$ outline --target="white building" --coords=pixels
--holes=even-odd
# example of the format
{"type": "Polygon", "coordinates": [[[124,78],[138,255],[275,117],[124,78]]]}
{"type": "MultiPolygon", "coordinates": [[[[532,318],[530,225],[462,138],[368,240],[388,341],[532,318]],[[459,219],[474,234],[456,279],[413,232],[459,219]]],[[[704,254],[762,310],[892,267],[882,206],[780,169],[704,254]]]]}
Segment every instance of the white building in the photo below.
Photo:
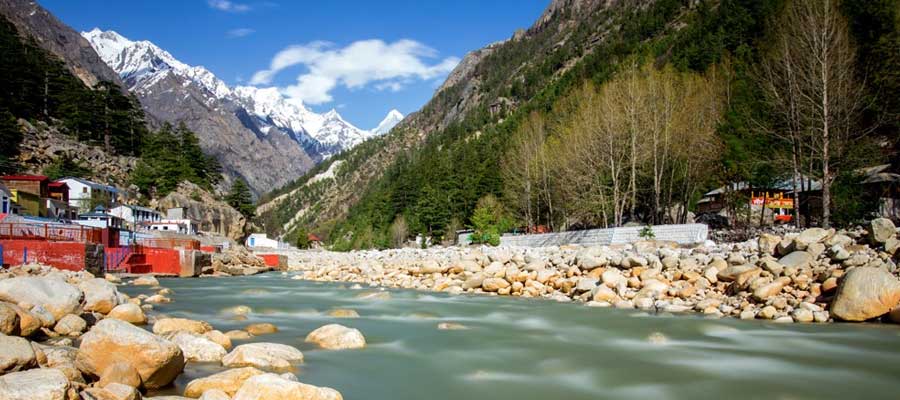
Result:
{"type": "Polygon", "coordinates": [[[162,215],[155,210],[145,207],[130,205],[121,205],[111,209],[109,213],[124,220],[133,230],[143,226],[149,226],[150,223],[159,222],[162,220],[162,215]]]}
{"type": "Polygon", "coordinates": [[[105,212],[107,211],[102,205],[96,207],[92,212],[79,215],[79,219],[75,222],[80,225],[101,228],[115,228],[120,229],[124,227],[124,222],[122,219],[105,212]]]}
{"type": "Polygon", "coordinates": [[[254,233],[249,236],[246,240],[245,245],[251,248],[270,248],[274,249],[281,248],[282,244],[278,241],[273,239],[268,238],[266,234],[262,233],[254,233]]]}
{"type": "Polygon", "coordinates": [[[67,177],[55,181],[65,183],[69,189],[69,204],[82,210],[89,210],[93,200],[105,200],[110,204],[116,202],[119,191],[115,187],[101,184],[80,178],[72,177],[67,177]]]}
{"type": "Polygon", "coordinates": [[[195,221],[188,219],[163,219],[156,222],[145,223],[149,230],[154,231],[170,232],[189,235],[198,235],[198,225],[195,221]]]}

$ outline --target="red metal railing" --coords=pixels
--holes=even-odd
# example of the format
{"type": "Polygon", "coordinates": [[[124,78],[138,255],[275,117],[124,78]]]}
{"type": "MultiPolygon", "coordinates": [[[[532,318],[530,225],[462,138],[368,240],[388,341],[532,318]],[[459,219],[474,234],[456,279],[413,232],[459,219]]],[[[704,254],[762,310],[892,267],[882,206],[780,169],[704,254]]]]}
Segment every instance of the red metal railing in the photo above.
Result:
{"type": "Polygon", "coordinates": [[[137,238],[137,243],[143,246],[156,248],[171,249],[177,249],[200,250],[200,243],[198,240],[178,238],[137,238]]]}
{"type": "Polygon", "coordinates": [[[97,244],[102,243],[102,230],[97,228],[73,225],[43,224],[29,223],[0,223],[0,240],[35,240],[72,242],[93,243],[97,244]]]}

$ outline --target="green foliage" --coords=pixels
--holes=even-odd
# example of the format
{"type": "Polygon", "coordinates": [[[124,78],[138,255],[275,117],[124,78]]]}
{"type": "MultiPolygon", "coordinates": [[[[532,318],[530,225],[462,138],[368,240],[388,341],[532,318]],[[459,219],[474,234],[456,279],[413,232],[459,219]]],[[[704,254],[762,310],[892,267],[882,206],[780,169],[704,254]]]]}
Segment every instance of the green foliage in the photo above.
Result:
{"type": "Polygon", "coordinates": [[[22,140],[22,133],[17,124],[14,116],[6,109],[0,107],[0,143],[4,143],[0,148],[0,173],[5,174],[14,173],[17,169],[15,158],[19,152],[18,147],[22,140]]]}
{"type": "Polygon", "coordinates": [[[238,178],[234,182],[225,200],[231,206],[241,213],[248,220],[252,218],[255,213],[255,207],[252,201],[252,195],[248,186],[242,179],[238,178]]]}
{"type": "Polygon", "coordinates": [[[497,247],[500,243],[500,235],[510,229],[515,225],[498,199],[492,195],[487,195],[479,200],[471,218],[473,231],[472,242],[476,244],[485,243],[497,247]]]}
{"type": "Polygon", "coordinates": [[[46,167],[42,170],[43,175],[47,176],[52,180],[54,180],[69,176],[83,178],[88,178],[94,173],[91,169],[74,160],[69,157],[64,156],[56,159],[53,163],[46,167]]]}
{"type": "Polygon", "coordinates": [[[646,225],[641,229],[639,233],[639,237],[644,240],[652,240],[656,238],[655,234],[651,225],[646,225]]]}
{"type": "Polygon", "coordinates": [[[163,196],[172,191],[183,181],[189,181],[209,190],[221,179],[221,168],[214,157],[204,155],[195,134],[181,124],[174,130],[170,124],[164,124],[161,129],[148,135],[144,143],[142,156],[136,168],[131,177],[132,182],[145,194],[163,196]]]}
{"type": "MultiPolygon", "coordinates": [[[[80,80],[71,74],[57,57],[46,52],[37,46],[32,39],[22,37],[8,20],[0,17],[0,94],[0,110],[4,110],[19,118],[51,122],[51,119],[61,120],[70,133],[81,142],[99,145],[109,145],[110,150],[120,154],[139,155],[143,137],[146,132],[143,112],[135,98],[124,94],[120,87],[108,82],[101,82],[93,88],[89,88],[80,80]]],[[[11,158],[3,153],[0,157],[11,158]]]]}
{"type": "Polygon", "coordinates": [[[832,210],[832,218],[837,226],[849,226],[853,224],[860,224],[872,218],[873,213],[877,211],[879,202],[878,199],[878,193],[873,193],[865,189],[861,183],[863,177],[859,174],[849,172],[845,172],[838,175],[832,185],[832,199],[834,203],[840,205],[832,210]]]}
{"type": "Polygon", "coordinates": [[[309,237],[309,232],[304,228],[298,229],[296,244],[297,248],[302,249],[306,249],[310,248],[311,244],[309,237]]]}

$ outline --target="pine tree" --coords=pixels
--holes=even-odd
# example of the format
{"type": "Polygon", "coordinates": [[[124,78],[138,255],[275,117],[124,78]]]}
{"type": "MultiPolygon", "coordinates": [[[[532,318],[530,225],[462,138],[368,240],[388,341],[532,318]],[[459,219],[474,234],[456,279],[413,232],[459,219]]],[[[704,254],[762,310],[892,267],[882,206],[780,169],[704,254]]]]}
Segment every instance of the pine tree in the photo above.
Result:
{"type": "Polygon", "coordinates": [[[238,211],[248,219],[252,218],[255,213],[255,207],[252,202],[252,196],[248,186],[243,179],[238,178],[234,182],[229,193],[226,198],[227,203],[238,211]]]}

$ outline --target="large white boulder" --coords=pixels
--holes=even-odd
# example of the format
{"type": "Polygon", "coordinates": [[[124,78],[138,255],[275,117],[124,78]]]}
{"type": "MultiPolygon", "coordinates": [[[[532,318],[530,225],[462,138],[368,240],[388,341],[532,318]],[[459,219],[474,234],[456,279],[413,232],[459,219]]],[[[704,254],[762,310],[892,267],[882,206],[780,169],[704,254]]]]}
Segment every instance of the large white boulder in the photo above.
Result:
{"type": "Polygon", "coordinates": [[[294,347],[287,345],[275,343],[252,343],[241,345],[236,347],[222,359],[223,365],[227,367],[245,367],[250,366],[266,370],[279,371],[287,371],[291,369],[291,362],[300,362],[304,359],[302,352],[294,347]]]}
{"type": "Polygon", "coordinates": [[[171,341],[180,347],[187,361],[202,362],[219,362],[227,353],[226,349],[219,344],[202,335],[190,332],[178,331],[168,333],[162,336],[166,339],[171,341]]]}
{"type": "Polygon", "coordinates": [[[0,335],[0,374],[8,372],[18,371],[28,369],[37,366],[36,354],[29,341],[23,338],[12,336],[0,335]]]}
{"type": "Polygon", "coordinates": [[[364,348],[366,344],[365,338],[359,330],[350,328],[337,324],[330,324],[321,327],[309,333],[305,340],[308,342],[315,343],[323,348],[332,350],[355,349],[364,348]]]}
{"type": "Polygon", "coordinates": [[[0,376],[0,399],[7,400],[67,400],[70,385],[68,380],[63,372],[50,368],[41,368],[26,371],[16,372],[0,376]]]}
{"type": "Polygon", "coordinates": [[[15,304],[26,303],[36,306],[42,306],[47,310],[58,320],[67,314],[80,314],[83,296],[82,290],[61,280],[42,277],[17,277],[0,281],[0,300],[15,304]]]}
{"type": "Polygon", "coordinates": [[[104,279],[98,278],[93,278],[81,282],[78,287],[84,293],[85,301],[84,310],[89,311],[98,312],[102,314],[107,314],[115,307],[123,302],[124,298],[118,291],[115,285],[104,279]]]}
{"type": "Polygon", "coordinates": [[[318,387],[301,383],[276,374],[267,373],[250,378],[245,382],[234,396],[232,400],[344,400],[338,391],[325,387],[318,387]]]}
{"type": "Polygon", "coordinates": [[[831,314],[840,319],[848,321],[862,321],[881,316],[889,312],[900,303],[900,281],[885,269],[870,267],[859,267],[851,270],[842,278],[830,310],[831,314]]]}
{"type": "Polygon", "coordinates": [[[231,369],[206,377],[193,380],[187,384],[184,394],[186,397],[197,398],[209,390],[216,389],[223,391],[229,396],[233,396],[241,387],[247,379],[255,376],[264,374],[264,371],[251,367],[231,369]]]}

